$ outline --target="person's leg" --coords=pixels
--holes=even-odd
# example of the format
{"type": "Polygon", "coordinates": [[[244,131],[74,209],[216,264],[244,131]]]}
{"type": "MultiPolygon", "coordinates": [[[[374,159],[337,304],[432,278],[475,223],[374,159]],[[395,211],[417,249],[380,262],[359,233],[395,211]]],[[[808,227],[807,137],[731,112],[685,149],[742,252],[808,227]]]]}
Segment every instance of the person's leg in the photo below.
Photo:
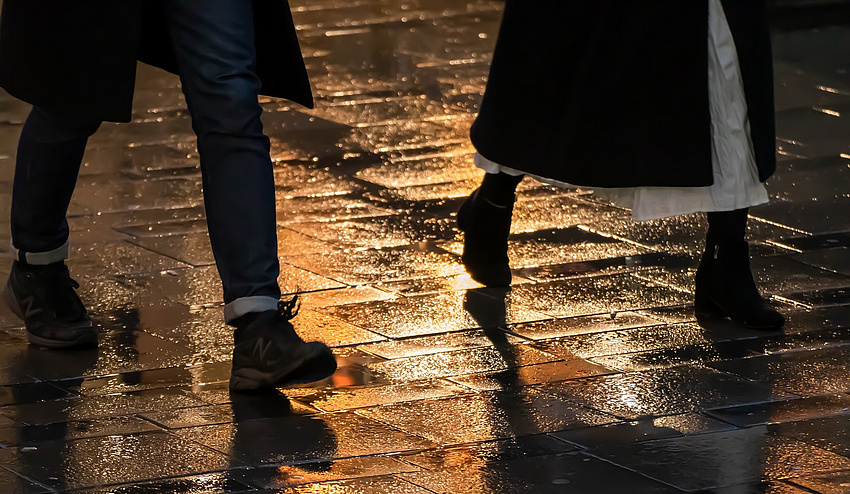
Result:
{"type": "Polygon", "coordinates": [[[486,173],[481,185],[463,204],[457,214],[458,228],[464,232],[464,247],[461,259],[467,271],[474,280],[486,286],[497,287],[510,285],[511,277],[507,250],[516,188],[524,176],[499,173],[486,173]]]}
{"type": "Polygon", "coordinates": [[[202,169],[205,207],[212,248],[223,284],[226,322],[236,327],[231,389],[239,391],[276,387],[288,383],[312,381],[330,376],[337,367],[333,355],[326,345],[316,342],[306,343],[298,337],[289,321],[297,311],[295,304],[279,303],[280,291],[277,281],[279,270],[277,251],[274,177],[269,152],[269,140],[263,133],[258,95],[261,84],[255,72],[253,3],[242,0],[170,0],[162,3],[173,41],[182,82],[198,143],[202,169]]]}
{"type": "Polygon", "coordinates": [[[175,0],[163,3],[181,74],[181,81],[197,137],[203,175],[204,201],[211,244],[223,285],[226,319],[230,322],[249,312],[275,309],[279,298],[274,179],[269,152],[269,139],[264,135],[260,117],[262,111],[257,99],[261,83],[255,72],[255,56],[252,2],[233,0],[175,0]]]}
{"type": "Polygon", "coordinates": [[[25,321],[29,341],[46,347],[61,348],[87,346],[96,343],[96,332],[86,314],[85,309],[74,290],[78,286],[70,277],[64,262],[68,255],[68,241],[69,231],[66,214],[74,188],[88,137],[96,131],[101,122],[53,114],[37,107],[31,111],[22,129],[18,147],[12,197],[11,218],[12,244],[16,256],[5,292],[5,300],[12,310],[25,321]]]}
{"type": "Polygon", "coordinates": [[[784,323],[784,317],[769,306],[760,295],[751,272],[748,244],[745,239],[748,209],[707,213],[709,226],[706,238],[706,248],[696,275],[695,300],[695,311],[697,316],[706,318],[727,317],[738,323],[751,328],[774,329],[781,327],[784,323]]]}

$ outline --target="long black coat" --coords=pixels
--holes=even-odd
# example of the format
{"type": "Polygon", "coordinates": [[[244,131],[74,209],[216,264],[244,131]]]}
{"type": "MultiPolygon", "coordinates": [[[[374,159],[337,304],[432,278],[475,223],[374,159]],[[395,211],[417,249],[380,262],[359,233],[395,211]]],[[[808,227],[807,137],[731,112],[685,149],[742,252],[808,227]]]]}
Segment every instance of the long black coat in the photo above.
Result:
{"type": "MultiPolygon", "coordinates": [[[[137,59],[176,73],[176,64],[169,35],[160,11],[160,0],[4,0],[0,26],[0,85],[13,95],[27,102],[61,113],[110,121],[130,121],[131,109],[137,59]]],[[[262,94],[286,98],[309,107],[314,103],[287,0],[252,0],[254,8],[257,56],[257,72],[262,82],[262,94]]]]}
{"type": "MultiPolygon", "coordinates": [[[[502,165],[576,185],[603,187],[660,186],[709,186],[712,182],[710,115],[708,81],[708,0],[507,0],[488,83],[479,116],[471,129],[472,142],[483,156],[502,165]]],[[[745,89],[760,180],[765,181],[775,170],[775,137],[771,50],[764,0],[722,0],[737,48],[745,89]]]]}

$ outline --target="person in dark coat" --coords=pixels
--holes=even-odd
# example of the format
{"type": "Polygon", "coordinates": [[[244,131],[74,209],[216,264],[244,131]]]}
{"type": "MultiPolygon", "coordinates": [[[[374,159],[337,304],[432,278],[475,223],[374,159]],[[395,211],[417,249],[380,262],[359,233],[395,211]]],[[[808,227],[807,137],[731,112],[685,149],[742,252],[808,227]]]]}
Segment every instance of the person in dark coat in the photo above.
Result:
{"type": "Polygon", "coordinates": [[[289,321],[297,311],[297,299],[281,303],[275,217],[275,192],[269,139],[263,134],[258,94],[285,97],[312,108],[312,97],[291,14],[285,0],[127,0],[106,2],[95,0],[5,0],[0,18],[0,83],[9,93],[33,105],[20,136],[13,188],[11,216],[12,242],[15,258],[5,293],[6,303],[24,320],[30,343],[50,348],[70,348],[97,344],[97,333],[80,300],[65,263],[69,250],[66,214],[87,141],[103,121],[130,121],[136,61],[143,60],[179,74],[199,146],[205,207],[212,248],[223,284],[226,322],[235,327],[235,344],[230,388],[238,392],[326,378],[337,366],[331,350],[320,342],[303,342],[289,321]]]}
{"type": "Polygon", "coordinates": [[[649,0],[624,2],[609,0],[507,0],[487,86],[478,116],[471,129],[476,164],[487,172],[481,186],[465,201],[457,215],[459,229],[464,232],[463,263],[473,279],[488,286],[507,286],[511,282],[507,246],[516,187],[525,174],[551,184],[592,187],[597,195],[630,209],[637,221],[698,212],[707,212],[709,225],[705,251],[696,274],[695,309],[698,317],[727,318],[751,328],[781,328],[785,319],[765,302],[758,292],[749,267],[748,243],[744,240],[749,207],[768,202],[763,183],[775,170],[775,137],[770,36],[764,0],[649,0]]]}

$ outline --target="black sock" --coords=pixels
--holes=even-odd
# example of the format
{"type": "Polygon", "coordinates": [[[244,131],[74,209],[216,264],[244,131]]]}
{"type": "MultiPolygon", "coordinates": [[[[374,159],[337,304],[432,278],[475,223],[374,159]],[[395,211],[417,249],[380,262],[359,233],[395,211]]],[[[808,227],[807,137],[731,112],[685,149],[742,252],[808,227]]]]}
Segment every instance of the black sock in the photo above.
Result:
{"type": "Polygon", "coordinates": [[[748,208],[730,211],[714,212],[707,213],[709,227],[706,239],[708,244],[714,245],[722,243],[744,241],[746,232],[748,216],[748,208]]]}
{"type": "Polygon", "coordinates": [[[482,182],[479,193],[489,202],[493,205],[499,207],[505,207],[509,205],[513,202],[516,188],[523,178],[523,175],[515,176],[500,172],[495,174],[491,173],[486,173],[482,182]]]}

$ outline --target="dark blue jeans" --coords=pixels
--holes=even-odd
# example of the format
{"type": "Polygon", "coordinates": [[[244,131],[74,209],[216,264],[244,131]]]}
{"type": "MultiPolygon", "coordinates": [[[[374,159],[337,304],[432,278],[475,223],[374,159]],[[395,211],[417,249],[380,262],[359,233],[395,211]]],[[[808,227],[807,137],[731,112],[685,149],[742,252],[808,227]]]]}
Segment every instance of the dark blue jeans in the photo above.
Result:
{"type": "MultiPolygon", "coordinates": [[[[179,66],[182,85],[192,119],[201,161],[205,209],[212,248],[224,288],[225,316],[228,322],[247,312],[274,309],[279,298],[274,179],[269,153],[270,144],[263,132],[260,116],[262,112],[257,99],[261,83],[255,72],[255,53],[252,2],[244,0],[169,0],[163,3],[179,66]]],[[[68,226],[65,218],[88,137],[96,131],[101,122],[80,120],[72,116],[52,114],[44,109],[34,108],[24,125],[19,144],[12,202],[12,244],[28,258],[40,263],[67,257],[68,226]]]]}

